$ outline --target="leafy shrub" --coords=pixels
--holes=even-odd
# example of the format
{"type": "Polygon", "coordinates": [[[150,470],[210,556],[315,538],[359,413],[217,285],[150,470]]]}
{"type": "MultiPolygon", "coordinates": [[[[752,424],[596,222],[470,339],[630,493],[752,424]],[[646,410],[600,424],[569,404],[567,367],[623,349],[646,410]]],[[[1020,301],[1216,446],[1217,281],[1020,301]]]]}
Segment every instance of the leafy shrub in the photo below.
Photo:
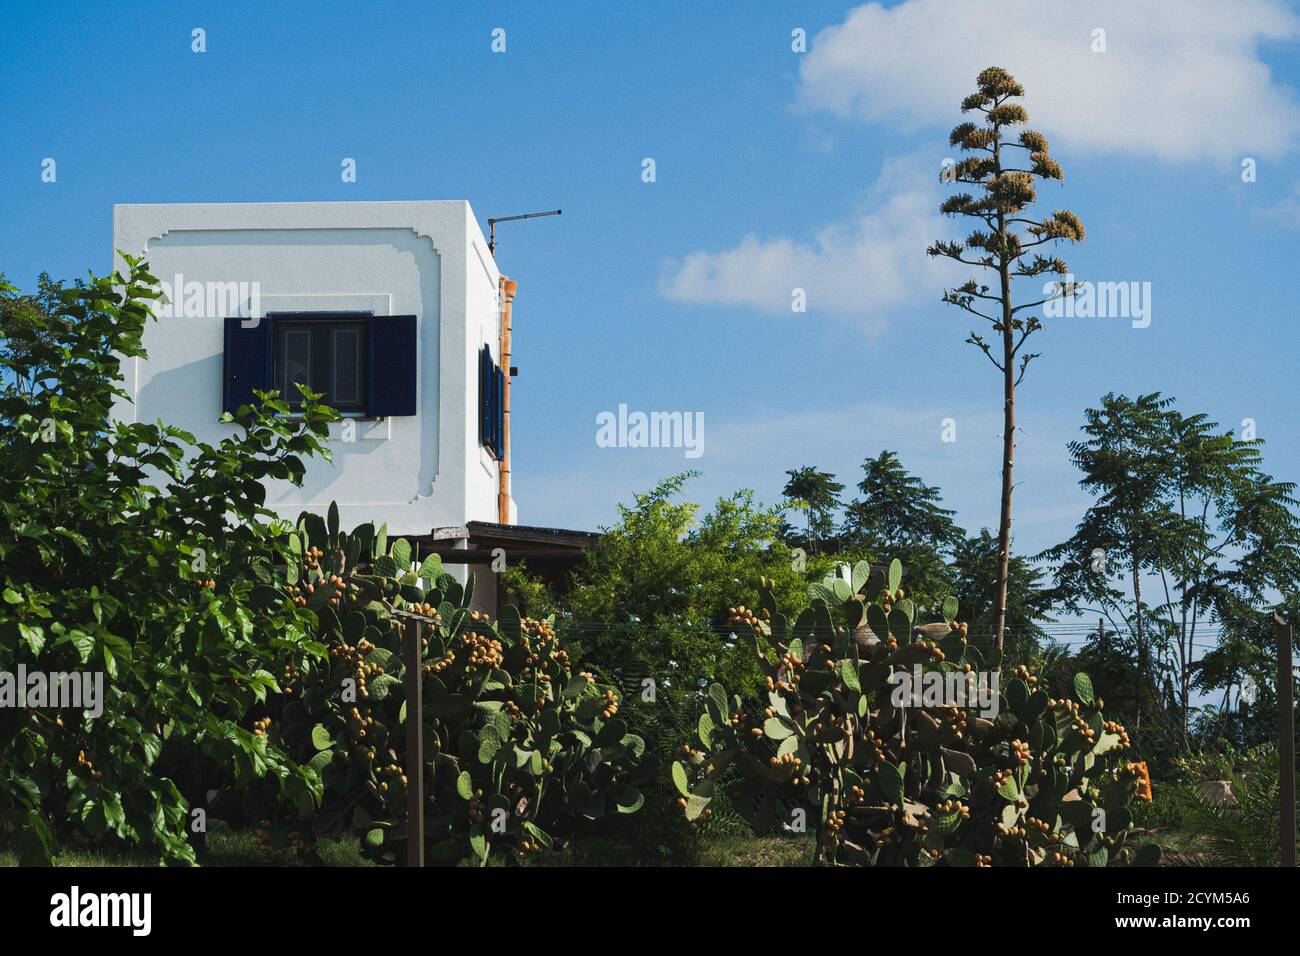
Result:
{"type": "MultiPolygon", "coordinates": [[[[833,563],[826,556],[798,556],[781,538],[780,508],[762,508],[748,490],[720,499],[710,508],[679,499],[692,472],[668,478],[620,509],[620,517],[572,574],[572,589],[554,599],[542,592],[537,581],[517,572],[508,575],[514,593],[532,607],[554,607],[556,628],[582,665],[626,693],[621,716],[662,762],[669,761],[700,716],[700,693],[710,678],[750,692],[761,686],[761,675],[744,640],[728,622],[728,604],[738,598],[754,601],[744,590],[761,576],[773,578],[778,595],[792,599],[806,590],[811,572],[820,577],[833,563]],[[650,696],[645,681],[653,682],[650,696]]],[[[645,787],[646,809],[633,820],[610,820],[601,827],[612,838],[640,844],[639,855],[644,861],[687,865],[698,861],[698,832],[685,824],[675,805],[676,791],[665,777],[645,787]]]]}
{"type": "MultiPolygon", "coordinates": [[[[71,834],[153,848],[165,862],[193,863],[196,854],[188,839],[191,805],[203,797],[203,780],[189,781],[178,770],[216,766],[239,787],[261,778],[276,795],[319,796],[320,779],[244,726],[245,718],[274,685],[273,673],[311,660],[313,617],[287,603],[251,610],[249,568],[269,569],[280,529],[264,506],[263,478],[301,480],[306,455],[328,455],[321,441],[336,414],[307,397],[299,422],[291,423],[278,399],[238,409],[230,436],[212,446],[160,423],[113,424],[109,409],[121,396],[121,361],[144,357],[141,341],[157,284],[144,265],[126,256],[130,271],[5,309],[0,356],[0,516],[0,673],[98,674],[103,683],[102,714],[6,701],[0,704],[0,820],[11,828],[22,863],[52,863],[71,834]]],[[[0,282],[0,295],[13,299],[14,289],[0,282]]]]}
{"type": "Polygon", "coordinates": [[[1268,769],[1271,763],[1276,763],[1277,757],[1268,746],[1253,748],[1238,748],[1226,740],[1220,739],[1215,742],[1215,749],[1204,749],[1184,754],[1176,760],[1176,766],[1182,779],[1193,783],[1203,780],[1229,780],[1233,777],[1259,773],[1268,769]]]}
{"type": "MultiPolygon", "coordinates": [[[[557,625],[582,648],[584,660],[596,662],[614,679],[653,677],[660,690],[679,688],[695,693],[701,674],[738,685],[755,684],[761,677],[746,653],[738,653],[727,624],[728,604],[760,575],[770,576],[777,593],[791,600],[807,587],[808,578],[791,548],[780,539],[780,509],[761,507],[747,490],[722,499],[705,513],[696,502],[674,500],[693,473],[664,480],[648,493],[637,495],[632,506],[620,506],[620,521],[606,532],[573,573],[572,589],[558,601],[557,625]]],[[[823,574],[832,562],[826,558],[805,558],[823,574]]]]}
{"type": "Polygon", "coordinates": [[[494,851],[522,859],[576,833],[607,814],[636,812],[644,802],[639,786],[653,770],[653,761],[643,761],[645,744],[617,714],[622,699],[616,690],[576,671],[548,621],[522,618],[513,606],[504,607],[498,621],[472,610],[473,575],[465,587],[443,570],[436,554],[415,565],[410,544],[402,538],[388,544],[386,531],[365,524],[349,534],[339,530],[336,507],[324,519],[307,513],[287,542],[295,559],[278,587],[260,587],[256,599],[264,606],[300,605],[315,613],[327,658],[286,676],[284,693],[269,701],[260,727],[277,744],[321,775],[324,787],[319,809],[303,794],[292,809],[281,808],[265,828],[263,842],[269,853],[294,848],[309,856],[316,837],[351,829],[361,841],[365,856],[386,864],[404,859],[407,836],[403,613],[423,620],[422,671],[425,703],[426,857],[432,863],[486,863],[494,851]]]}
{"type": "Polygon", "coordinates": [[[815,824],[819,862],[843,865],[1112,865],[1155,862],[1159,848],[1129,846],[1137,766],[1126,760],[1127,736],[1123,727],[1106,720],[1085,674],[1076,679],[1073,699],[1050,699],[1024,667],[1011,673],[998,698],[1000,709],[993,720],[964,711],[956,705],[896,706],[890,676],[901,670],[957,675],[999,666],[998,652],[969,643],[952,598],[945,601],[942,621],[916,626],[914,607],[900,587],[901,565],[895,560],[885,575],[859,563],[850,583],[829,578],[814,588],[812,602],[792,620],[778,610],[771,591],[764,588],[758,613],[738,607],[737,622],[751,632],[757,661],[766,673],[767,692],[746,700],[714,683],[686,760],[673,764],[673,775],[688,819],[706,819],[715,796],[723,790],[756,832],[815,824]]]}
{"type": "Polygon", "coordinates": [[[1152,786],[1152,797],[1150,801],[1138,799],[1130,805],[1133,815],[1134,828],[1142,830],[1164,830],[1180,828],[1184,823],[1182,805],[1176,794],[1181,785],[1175,784],[1159,783],[1152,786]]]}
{"type": "Polygon", "coordinates": [[[1169,788],[1171,799],[1179,814],[1179,832],[1172,837],[1172,847],[1181,862],[1192,865],[1229,866],[1277,866],[1281,858],[1280,815],[1281,798],[1279,757],[1275,748],[1266,746],[1242,751],[1192,755],[1179,762],[1188,779],[1169,788]],[[1229,793],[1220,795],[1199,786],[1201,780],[1227,780],[1229,793]]]}

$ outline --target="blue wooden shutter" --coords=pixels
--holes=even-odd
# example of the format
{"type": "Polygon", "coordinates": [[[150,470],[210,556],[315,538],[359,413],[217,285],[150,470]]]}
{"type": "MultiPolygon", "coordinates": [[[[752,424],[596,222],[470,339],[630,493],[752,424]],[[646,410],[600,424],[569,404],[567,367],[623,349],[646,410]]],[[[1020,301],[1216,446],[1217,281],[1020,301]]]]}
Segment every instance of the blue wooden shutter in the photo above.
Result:
{"type": "Polygon", "coordinates": [[[261,317],[254,326],[246,327],[244,323],[252,320],[236,317],[226,317],[224,322],[223,371],[222,410],[233,414],[240,405],[255,403],[254,389],[265,390],[273,389],[273,358],[272,319],[261,317]]]}
{"type": "Polygon", "coordinates": [[[417,414],[417,318],[412,315],[396,316],[373,316],[368,319],[368,386],[367,413],[368,417],[411,416],[417,414]]]}
{"type": "Polygon", "coordinates": [[[490,406],[491,363],[490,354],[486,345],[480,349],[478,367],[479,407],[479,422],[480,444],[484,446],[492,446],[490,406]]]}
{"type": "Polygon", "coordinates": [[[499,459],[504,456],[504,374],[496,364],[489,346],[484,345],[479,352],[479,425],[480,443],[499,459]]]}
{"type": "Polygon", "coordinates": [[[494,364],[495,392],[495,400],[493,412],[494,428],[494,452],[499,461],[504,458],[504,375],[502,369],[494,364]]]}

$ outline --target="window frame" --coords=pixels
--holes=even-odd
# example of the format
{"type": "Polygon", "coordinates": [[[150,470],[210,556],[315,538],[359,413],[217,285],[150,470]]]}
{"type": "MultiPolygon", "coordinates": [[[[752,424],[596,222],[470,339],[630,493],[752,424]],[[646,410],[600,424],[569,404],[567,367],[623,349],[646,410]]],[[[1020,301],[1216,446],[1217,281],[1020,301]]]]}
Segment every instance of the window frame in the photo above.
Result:
{"type": "Polygon", "coordinates": [[[322,401],[348,418],[366,419],[371,417],[368,411],[369,381],[369,322],[374,316],[370,313],[348,312],[288,312],[267,314],[272,324],[271,335],[273,387],[289,405],[292,414],[301,415],[301,398],[287,393],[291,383],[284,382],[284,336],[291,331],[304,330],[310,332],[311,368],[311,381],[306,384],[315,391],[326,393],[322,401]],[[334,346],[339,331],[354,331],[356,335],[356,400],[343,403],[331,399],[328,386],[336,378],[338,353],[334,346]]]}

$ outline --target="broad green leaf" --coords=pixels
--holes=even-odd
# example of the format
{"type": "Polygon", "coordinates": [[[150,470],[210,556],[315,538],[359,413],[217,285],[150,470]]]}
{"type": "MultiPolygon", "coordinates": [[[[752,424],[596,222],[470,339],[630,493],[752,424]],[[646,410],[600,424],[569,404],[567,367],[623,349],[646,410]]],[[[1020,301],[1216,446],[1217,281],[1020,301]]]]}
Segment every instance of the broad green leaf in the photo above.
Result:
{"type": "Polygon", "coordinates": [[[671,773],[673,782],[682,797],[690,797],[691,793],[688,780],[688,776],[684,766],[678,761],[673,761],[671,773]]]}
{"type": "Polygon", "coordinates": [[[45,644],[45,633],[42,627],[19,622],[18,627],[20,634],[27,643],[34,655],[39,655],[45,644]]]}
{"type": "Polygon", "coordinates": [[[1094,702],[1094,693],[1092,683],[1088,675],[1081,671],[1075,674],[1074,681],[1074,686],[1075,696],[1078,702],[1085,707],[1091,707],[1094,702]]]}

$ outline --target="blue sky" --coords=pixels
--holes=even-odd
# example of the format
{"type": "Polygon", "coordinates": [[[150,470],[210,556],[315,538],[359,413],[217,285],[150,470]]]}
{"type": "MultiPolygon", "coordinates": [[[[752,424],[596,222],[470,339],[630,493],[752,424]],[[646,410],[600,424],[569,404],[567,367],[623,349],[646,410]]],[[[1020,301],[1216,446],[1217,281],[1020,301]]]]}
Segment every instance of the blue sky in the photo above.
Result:
{"type": "Polygon", "coordinates": [[[1127,319],[1056,319],[1032,343],[1041,353],[1020,390],[1016,550],[1035,551],[1067,537],[1086,504],[1064,452],[1087,407],[1105,393],[1160,390],[1232,427],[1253,418],[1274,475],[1300,480],[1296,309],[1290,285],[1300,244],[1300,13],[1282,1],[956,4],[914,0],[898,3],[565,4],[563,16],[539,4],[143,3],[112,11],[97,4],[7,3],[0,15],[0,270],[25,287],[44,269],[61,278],[109,267],[113,203],[468,198],[480,218],[562,207],[563,217],[501,227],[498,262],[521,286],[515,309],[514,478],[522,523],[587,528],[611,522],[617,502],[681,469],[702,469],[693,494],[708,499],[746,486],[775,501],[788,468],[814,463],[855,484],[861,461],[887,447],[943,494],[968,529],[997,525],[1000,378],[965,338],[970,323],[938,298],[953,276],[925,258],[924,244],[958,229],[936,215],[948,134],[980,67],[999,63],[1025,83],[1031,124],[1047,133],[1067,180],[1042,189],[1042,209],[1073,208],[1089,229],[1085,245],[1062,251],[1081,280],[1151,282],[1151,326],[1135,329],[1127,319]],[[704,412],[704,456],[688,460],[681,450],[597,448],[596,415],[618,408],[704,412]],[[341,158],[357,159],[357,183],[340,182],[341,158]],[[806,289],[807,312],[790,311],[790,289],[806,289]],[[57,183],[41,182],[43,158],[57,159],[57,183]],[[957,442],[940,441],[943,419],[956,420],[957,442]],[[206,53],[191,52],[193,28],[206,30],[206,53]],[[1242,159],[1255,159],[1257,181],[1242,182],[1242,159]],[[506,30],[506,52],[491,52],[496,27],[506,30]],[[792,50],[794,29],[807,31],[807,52],[792,50]],[[655,160],[655,183],[642,181],[643,159],[655,160]]]}

